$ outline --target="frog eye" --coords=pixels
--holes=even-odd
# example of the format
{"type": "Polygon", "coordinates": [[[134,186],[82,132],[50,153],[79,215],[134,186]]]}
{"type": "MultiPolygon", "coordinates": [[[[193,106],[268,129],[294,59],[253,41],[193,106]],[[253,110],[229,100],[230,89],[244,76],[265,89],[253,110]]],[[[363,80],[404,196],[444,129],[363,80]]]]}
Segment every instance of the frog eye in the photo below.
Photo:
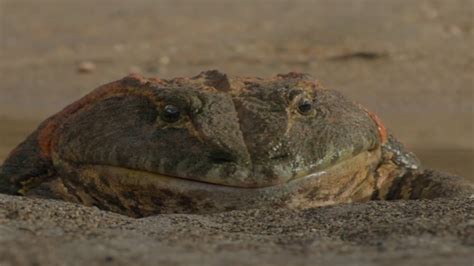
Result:
{"type": "Polygon", "coordinates": [[[167,122],[172,123],[178,121],[180,117],[181,113],[179,108],[174,105],[166,105],[163,109],[162,115],[162,119],[167,122]]]}
{"type": "Polygon", "coordinates": [[[308,114],[311,110],[313,106],[311,101],[307,99],[302,99],[298,104],[298,109],[299,113],[304,115],[308,114]]]}

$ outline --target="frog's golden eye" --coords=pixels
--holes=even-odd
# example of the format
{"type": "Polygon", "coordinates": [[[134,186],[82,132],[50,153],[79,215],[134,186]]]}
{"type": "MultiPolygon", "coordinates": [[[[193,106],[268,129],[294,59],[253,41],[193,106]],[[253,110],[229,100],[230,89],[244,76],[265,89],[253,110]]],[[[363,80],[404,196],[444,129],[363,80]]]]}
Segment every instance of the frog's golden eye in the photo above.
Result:
{"type": "Polygon", "coordinates": [[[161,116],[163,120],[169,123],[172,123],[177,121],[180,119],[181,113],[180,109],[177,106],[169,104],[164,107],[161,116]]]}
{"type": "Polygon", "coordinates": [[[313,107],[313,106],[312,102],[310,100],[306,99],[303,99],[299,101],[297,108],[299,113],[303,115],[309,114],[313,107]]]}

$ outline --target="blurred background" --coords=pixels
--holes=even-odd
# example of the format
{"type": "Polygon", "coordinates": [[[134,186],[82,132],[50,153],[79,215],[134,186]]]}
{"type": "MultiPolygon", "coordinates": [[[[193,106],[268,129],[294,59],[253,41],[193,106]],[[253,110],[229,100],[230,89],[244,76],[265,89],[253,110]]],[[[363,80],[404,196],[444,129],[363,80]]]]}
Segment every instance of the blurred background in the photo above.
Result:
{"type": "Polygon", "coordinates": [[[379,115],[391,131],[423,160],[425,166],[457,173],[474,180],[473,102],[474,80],[474,0],[431,1],[395,0],[374,0],[238,1],[209,0],[167,1],[131,0],[127,1],[57,0],[0,0],[0,161],[44,119],[98,86],[123,77],[131,72],[160,77],[191,76],[208,69],[218,69],[233,75],[259,76],[266,77],[291,71],[307,72],[317,78],[325,87],[337,89],[379,115]]]}

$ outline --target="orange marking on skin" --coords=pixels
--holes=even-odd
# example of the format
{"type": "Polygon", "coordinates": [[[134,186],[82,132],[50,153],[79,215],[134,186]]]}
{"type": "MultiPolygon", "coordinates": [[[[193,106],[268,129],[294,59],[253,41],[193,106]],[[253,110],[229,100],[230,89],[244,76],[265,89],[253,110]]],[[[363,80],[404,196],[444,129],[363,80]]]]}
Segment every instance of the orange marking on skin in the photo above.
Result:
{"type": "Polygon", "coordinates": [[[369,111],[364,107],[360,105],[359,105],[361,109],[363,109],[369,116],[374,122],[377,126],[379,134],[382,144],[386,143],[388,140],[388,132],[385,126],[379,117],[375,114],[369,111]]]}
{"type": "Polygon", "coordinates": [[[57,130],[64,122],[68,118],[85,107],[108,97],[118,96],[130,94],[137,95],[142,95],[154,101],[152,91],[148,90],[136,91],[138,88],[130,87],[126,85],[127,80],[133,79],[137,81],[142,85],[144,85],[150,81],[138,75],[134,74],[128,76],[121,80],[106,84],[96,89],[77,101],[64,108],[64,109],[44,122],[44,126],[40,130],[38,136],[38,141],[41,151],[42,156],[49,158],[51,157],[52,148],[54,145],[54,141],[57,139],[56,134],[57,130]]]}
{"type": "Polygon", "coordinates": [[[138,81],[143,84],[144,82],[145,84],[148,80],[140,75],[136,73],[132,73],[130,74],[123,79],[133,79],[138,81]]]}
{"type": "Polygon", "coordinates": [[[50,144],[51,142],[52,136],[54,132],[57,127],[57,124],[52,121],[51,120],[40,132],[38,138],[38,143],[40,147],[42,155],[42,156],[50,158],[51,151],[50,148],[51,148],[50,144]]]}
{"type": "Polygon", "coordinates": [[[379,133],[381,138],[382,144],[386,143],[388,140],[388,133],[386,128],[379,117],[375,114],[371,112],[368,112],[369,115],[376,124],[378,128],[379,133]]]}
{"type": "Polygon", "coordinates": [[[149,78],[149,81],[153,83],[162,84],[165,82],[160,78],[156,77],[151,77],[153,78],[149,78]]]}

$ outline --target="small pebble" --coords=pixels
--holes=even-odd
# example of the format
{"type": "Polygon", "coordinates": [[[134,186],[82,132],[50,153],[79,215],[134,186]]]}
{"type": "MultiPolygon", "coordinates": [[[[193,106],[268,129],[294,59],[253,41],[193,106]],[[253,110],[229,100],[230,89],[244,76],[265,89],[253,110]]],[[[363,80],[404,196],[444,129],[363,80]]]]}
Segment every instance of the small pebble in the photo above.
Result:
{"type": "Polygon", "coordinates": [[[93,62],[89,61],[82,61],[78,66],[78,72],[81,73],[89,73],[93,72],[96,68],[96,66],[93,62]]]}

